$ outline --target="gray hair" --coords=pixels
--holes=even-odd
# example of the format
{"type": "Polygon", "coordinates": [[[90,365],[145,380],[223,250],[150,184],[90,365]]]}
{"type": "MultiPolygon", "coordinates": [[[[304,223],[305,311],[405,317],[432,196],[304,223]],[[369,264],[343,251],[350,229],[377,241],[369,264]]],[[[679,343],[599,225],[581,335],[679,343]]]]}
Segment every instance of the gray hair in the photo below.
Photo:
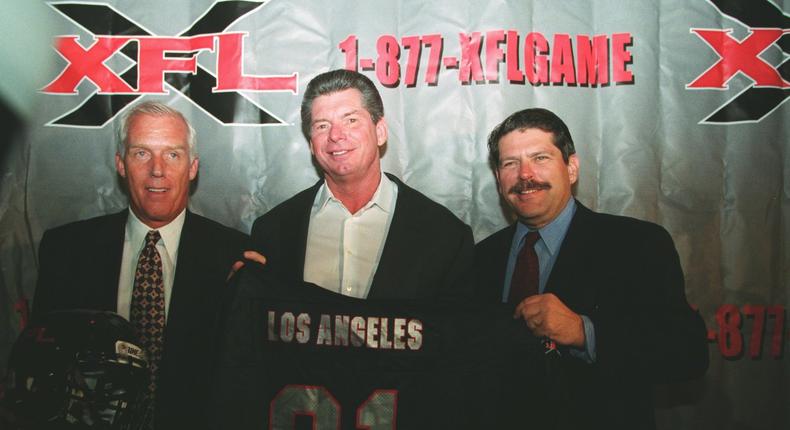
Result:
{"type": "Polygon", "coordinates": [[[194,160],[197,156],[197,152],[195,147],[196,137],[196,133],[191,124],[181,112],[160,102],[151,101],[147,101],[134,106],[123,114],[118,131],[118,145],[117,150],[121,158],[125,158],[128,141],[128,131],[130,123],[135,116],[141,115],[164,116],[171,116],[181,119],[187,127],[187,134],[186,138],[189,149],[190,161],[194,160]]]}
{"type": "Polygon", "coordinates": [[[306,88],[301,107],[301,126],[303,135],[309,142],[312,118],[312,105],[315,99],[320,96],[331,94],[349,89],[356,89],[361,93],[363,106],[370,115],[373,123],[377,124],[384,115],[384,109],[381,97],[377,89],[371,80],[361,73],[343,69],[337,69],[320,74],[312,79],[306,88]]]}

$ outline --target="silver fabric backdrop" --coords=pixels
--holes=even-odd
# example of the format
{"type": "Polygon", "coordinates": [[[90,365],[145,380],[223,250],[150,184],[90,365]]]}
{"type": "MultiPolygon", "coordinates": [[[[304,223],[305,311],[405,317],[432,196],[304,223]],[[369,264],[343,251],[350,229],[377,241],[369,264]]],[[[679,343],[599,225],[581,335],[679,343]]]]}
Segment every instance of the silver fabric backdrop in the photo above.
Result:
{"type": "MultiPolygon", "coordinates": [[[[686,277],[687,297],[701,310],[712,333],[730,336],[710,342],[711,366],[705,380],[692,386],[660,388],[658,416],[659,428],[769,429],[790,427],[790,363],[786,349],[790,336],[785,314],[767,313],[759,357],[752,357],[750,347],[755,321],[746,305],[787,308],[790,277],[790,142],[788,105],[767,97],[757,99],[767,112],[747,120],[712,124],[703,120],[755,85],[755,73],[738,72],[723,89],[686,88],[721,58],[693,29],[732,29],[730,36],[739,42],[752,35],[750,14],[770,14],[787,33],[788,2],[763,0],[719,2],[681,0],[451,1],[274,1],[264,2],[229,26],[225,32],[247,32],[243,47],[244,75],[298,75],[297,94],[287,91],[239,91],[245,99],[234,114],[240,123],[257,114],[258,106],[282,121],[282,125],[222,124],[183,94],[166,85],[167,94],[141,96],[164,101],[186,113],[197,129],[201,173],[189,206],[194,211],[248,233],[254,219],[319,178],[299,126],[299,106],[306,83],[319,72],[346,66],[346,55],[338,46],[351,35],[356,36],[360,70],[380,85],[390,136],[383,159],[383,168],[444,205],[472,227],[478,241],[507,224],[487,162],[486,137],[492,128],[514,110],[537,106],[553,110],[569,124],[581,162],[576,198],[595,210],[655,221],[668,229],[676,242],[686,277]],[[507,41],[487,48],[497,29],[518,34],[520,70],[524,70],[524,40],[531,31],[546,36],[551,56],[561,50],[557,35],[569,34],[575,54],[579,35],[609,37],[609,84],[601,85],[512,83],[507,76],[508,60],[496,64],[496,78],[463,83],[464,59],[478,57],[484,74],[488,57],[507,51],[507,41]],[[441,63],[436,84],[427,84],[431,47],[424,44],[414,86],[406,85],[409,52],[403,37],[441,35],[444,57],[460,60],[456,69],[441,63]],[[391,34],[400,46],[400,81],[392,88],[382,84],[381,69],[365,71],[364,60],[383,60],[376,42],[391,34]],[[630,34],[632,42],[623,48],[632,57],[623,67],[633,75],[632,82],[614,83],[615,34],[630,34]],[[462,56],[461,34],[482,33],[481,51],[462,56]],[[741,355],[730,342],[722,345],[732,357],[725,357],[718,345],[735,336],[743,339],[741,355]],[[716,321],[716,313],[742,316],[742,325],[730,329],[733,319],[716,321]],[[740,15],[729,15],[715,3],[730,4],[740,15]],[[772,349],[771,338],[778,337],[780,350],[772,349]],[[786,324],[777,332],[778,319],[786,324]]],[[[115,119],[97,128],[46,125],[77,108],[96,92],[96,86],[85,78],[73,94],[29,93],[36,107],[26,134],[5,148],[0,189],[0,362],[2,366],[21,322],[13,306],[22,294],[32,298],[36,274],[36,248],[46,228],[119,210],[127,205],[113,166],[115,119]]],[[[129,0],[102,2],[155,36],[177,36],[202,18],[214,0],[182,1],[129,0]]],[[[94,38],[82,23],[50,7],[26,28],[53,36],[78,35],[85,50],[94,38]]],[[[68,65],[53,49],[45,52],[52,71],[34,76],[33,88],[43,88],[68,65]]],[[[759,54],[769,69],[777,69],[787,56],[788,35],[759,54]]],[[[199,52],[196,63],[216,76],[218,52],[199,52]]],[[[18,35],[0,40],[4,51],[25,50],[25,38],[18,35]]],[[[106,64],[116,72],[134,66],[134,62],[117,53],[106,64]]],[[[8,86],[10,80],[27,78],[4,73],[0,79],[8,86]]],[[[743,104],[734,104],[733,111],[744,115],[743,104]]],[[[6,64],[3,70],[15,70],[20,64],[6,64]]]]}

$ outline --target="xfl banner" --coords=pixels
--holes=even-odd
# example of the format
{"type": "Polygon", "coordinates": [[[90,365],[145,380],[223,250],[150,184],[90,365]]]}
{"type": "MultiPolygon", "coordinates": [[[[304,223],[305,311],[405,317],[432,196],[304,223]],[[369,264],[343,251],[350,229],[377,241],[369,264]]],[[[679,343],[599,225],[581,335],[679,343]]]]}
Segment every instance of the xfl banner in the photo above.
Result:
{"type": "Polygon", "coordinates": [[[383,168],[445,206],[472,227],[478,242],[511,221],[501,204],[487,160],[486,138],[493,127],[515,110],[540,106],[556,112],[570,127],[581,163],[575,197],[597,211],[632,216],[662,224],[674,238],[685,273],[687,296],[706,318],[712,366],[703,380],[692,384],[656,387],[658,428],[753,429],[790,428],[790,325],[787,321],[790,279],[790,107],[790,6],[783,0],[528,0],[492,2],[391,0],[359,1],[337,0],[199,1],[49,1],[29,23],[21,14],[5,13],[0,25],[16,30],[0,39],[3,56],[0,95],[28,103],[27,130],[3,148],[0,193],[0,361],[2,367],[23,316],[14,307],[20,298],[33,296],[37,268],[36,253],[43,231],[58,225],[119,210],[128,204],[113,166],[118,118],[132,103],[158,99],[186,113],[197,130],[200,173],[190,204],[192,210],[248,233],[253,220],[319,178],[300,128],[299,107],[306,84],[317,74],[337,67],[359,71],[375,81],[384,100],[389,136],[382,158],[383,168]],[[28,41],[45,34],[47,50],[30,50],[28,41]]]}

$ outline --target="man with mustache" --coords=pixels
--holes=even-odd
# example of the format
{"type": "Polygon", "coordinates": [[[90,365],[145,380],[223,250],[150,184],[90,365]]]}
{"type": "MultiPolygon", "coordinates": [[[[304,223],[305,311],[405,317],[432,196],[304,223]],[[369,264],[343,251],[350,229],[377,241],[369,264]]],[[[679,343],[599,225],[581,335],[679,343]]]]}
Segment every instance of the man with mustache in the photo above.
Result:
{"type": "MultiPolygon", "coordinates": [[[[687,305],[680,262],[670,234],[658,225],[625,217],[595,213],[573,198],[571,187],[578,180],[579,162],[568,128],[560,118],[546,109],[527,109],[512,114],[492,131],[488,139],[489,155],[501,196],[519,220],[476,245],[477,295],[488,302],[510,303],[514,318],[527,326],[524,335],[540,338],[546,347],[542,357],[516,357],[515,366],[545,366],[546,386],[516,379],[504,401],[522,409],[531,405],[518,403],[520,394],[541,391],[541,400],[550,406],[535,413],[548,428],[654,428],[652,390],[654,383],[694,378],[703,374],[708,364],[706,332],[701,316],[687,305]]],[[[508,424],[529,422],[530,413],[507,417],[508,424]]]]}

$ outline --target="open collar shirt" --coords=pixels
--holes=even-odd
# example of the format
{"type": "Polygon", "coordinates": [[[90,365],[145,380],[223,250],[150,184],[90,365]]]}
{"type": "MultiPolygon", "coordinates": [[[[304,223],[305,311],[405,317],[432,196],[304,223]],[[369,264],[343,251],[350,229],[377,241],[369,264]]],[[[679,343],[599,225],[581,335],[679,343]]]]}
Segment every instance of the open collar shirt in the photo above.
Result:
{"type": "Polygon", "coordinates": [[[397,185],[382,172],[379,185],[368,203],[352,215],[341,201],[334,196],[325,181],[318,191],[311,210],[304,267],[304,280],[344,295],[359,298],[366,298],[378,266],[392,219],[397,199],[397,185]]]}

